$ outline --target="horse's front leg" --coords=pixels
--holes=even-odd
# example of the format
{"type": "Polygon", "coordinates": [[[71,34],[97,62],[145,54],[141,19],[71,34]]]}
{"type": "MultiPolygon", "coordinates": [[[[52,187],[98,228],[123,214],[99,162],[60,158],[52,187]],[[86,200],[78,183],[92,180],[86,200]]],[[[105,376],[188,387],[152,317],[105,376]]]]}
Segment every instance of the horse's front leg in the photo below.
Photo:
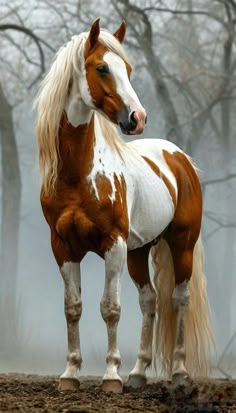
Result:
{"type": "Polygon", "coordinates": [[[79,388],[80,383],[77,377],[77,370],[81,367],[82,361],[80,347],[79,331],[78,326],[82,311],[81,292],[80,269],[80,264],[73,262],[65,262],[60,269],[64,282],[64,305],[67,324],[68,346],[67,363],[65,371],[60,377],[59,390],[75,390],[79,388]]]}
{"type": "Polygon", "coordinates": [[[118,237],[117,241],[110,250],[105,253],[105,265],[106,269],[104,293],[101,302],[101,314],[107,326],[108,342],[108,350],[106,359],[107,367],[106,372],[103,378],[102,388],[106,391],[121,392],[123,387],[122,380],[118,373],[118,371],[121,361],[120,354],[117,343],[117,328],[120,317],[120,284],[121,276],[126,259],[127,253],[127,248],[126,244],[122,238],[118,237]]]}

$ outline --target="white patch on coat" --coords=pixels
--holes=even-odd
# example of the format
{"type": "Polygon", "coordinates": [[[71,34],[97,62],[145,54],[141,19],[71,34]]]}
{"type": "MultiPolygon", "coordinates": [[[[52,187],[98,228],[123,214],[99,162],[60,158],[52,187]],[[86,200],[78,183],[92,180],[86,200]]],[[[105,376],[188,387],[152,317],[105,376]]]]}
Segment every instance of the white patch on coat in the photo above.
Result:
{"type": "Polygon", "coordinates": [[[157,175],[143,158],[145,155],[155,163],[164,174],[170,176],[170,181],[174,183],[177,192],[177,187],[175,178],[167,166],[163,158],[162,149],[162,142],[151,139],[141,139],[137,145],[130,143],[127,146],[133,151],[133,158],[127,163],[129,175],[124,174],[126,181],[129,195],[128,199],[129,215],[129,222],[130,224],[128,242],[128,249],[134,249],[142,246],[156,238],[166,228],[173,218],[174,212],[174,207],[173,200],[163,180],[157,175]]]}
{"type": "Polygon", "coordinates": [[[115,80],[116,84],[116,90],[122,99],[125,105],[132,107],[134,106],[143,109],[141,104],[134,90],[131,85],[130,81],[128,77],[126,66],[123,60],[116,54],[110,51],[109,51],[104,54],[103,60],[108,64],[110,72],[111,72],[115,80]]]}
{"type": "Polygon", "coordinates": [[[80,264],[75,262],[64,262],[60,270],[62,274],[63,279],[66,284],[67,285],[71,283],[75,283],[76,287],[76,290],[78,290],[80,286],[80,264]]]}
{"type": "Polygon", "coordinates": [[[115,174],[119,181],[124,170],[124,163],[120,157],[114,149],[107,144],[104,138],[103,134],[98,118],[95,113],[94,119],[95,135],[95,142],[94,151],[93,166],[87,178],[89,182],[90,182],[95,193],[96,197],[99,201],[100,197],[96,184],[96,179],[99,175],[104,176],[109,180],[111,187],[111,194],[108,196],[112,203],[114,202],[116,198],[115,174]]]}
{"type": "MultiPolygon", "coordinates": [[[[115,277],[116,277],[120,278],[124,265],[126,261],[127,251],[127,245],[126,243],[121,236],[118,236],[116,241],[113,245],[111,249],[107,251],[104,255],[105,262],[106,268],[106,283],[108,288],[112,290],[112,282],[114,278],[115,277]]],[[[115,286],[114,295],[116,296],[118,292],[118,290],[116,290],[117,286],[118,285],[115,286]]]]}
{"type": "Polygon", "coordinates": [[[168,179],[174,188],[176,193],[177,198],[177,184],[176,179],[169,167],[163,155],[163,149],[172,154],[177,151],[182,153],[182,151],[174,144],[170,142],[163,139],[144,139],[142,140],[135,140],[127,144],[131,146],[139,152],[143,156],[145,156],[153,162],[159,166],[160,172],[164,174],[168,179]],[[147,145],[144,145],[146,141],[147,145]]]}
{"type": "MultiPolygon", "coordinates": [[[[178,194],[176,180],[165,161],[162,150],[167,148],[166,141],[151,139],[143,139],[129,143],[122,153],[122,159],[115,149],[107,144],[102,133],[99,123],[95,115],[95,131],[96,141],[94,151],[94,160],[92,169],[87,179],[91,184],[97,199],[100,199],[96,183],[96,178],[98,174],[105,175],[111,184],[112,192],[110,198],[113,203],[116,197],[116,191],[114,177],[114,172],[119,180],[122,174],[125,180],[127,191],[126,199],[127,203],[129,224],[129,233],[127,243],[129,250],[138,248],[155,239],[166,228],[173,218],[174,214],[174,207],[173,200],[169,191],[164,182],[149,166],[142,156],[148,156],[168,178],[176,190],[176,197],[178,194]]],[[[174,151],[179,148],[170,145],[169,149],[174,151]]]]}

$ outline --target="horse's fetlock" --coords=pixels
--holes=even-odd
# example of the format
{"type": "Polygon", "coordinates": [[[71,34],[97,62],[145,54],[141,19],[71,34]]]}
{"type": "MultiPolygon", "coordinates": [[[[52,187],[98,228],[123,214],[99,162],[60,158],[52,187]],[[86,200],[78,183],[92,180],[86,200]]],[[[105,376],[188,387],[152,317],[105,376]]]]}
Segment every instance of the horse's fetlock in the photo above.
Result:
{"type": "Polygon", "coordinates": [[[186,356],[185,351],[183,347],[177,347],[174,351],[174,360],[180,360],[185,361],[186,356]]]}
{"type": "Polygon", "coordinates": [[[68,353],[67,357],[67,361],[71,364],[79,368],[81,367],[82,362],[82,358],[80,353],[78,352],[70,352],[72,353],[68,353]]]}
{"type": "Polygon", "coordinates": [[[119,351],[115,351],[117,352],[108,352],[106,358],[106,363],[109,364],[113,364],[117,366],[118,367],[120,366],[121,362],[120,354],[119,351]]]}
{"type": "Polygon", "coordinates": [[[139,351],[138,356],[139,359],[142,360],[142,361],[146,366],[147,367],[151,365],[152,362],[152,358],[150,354],[149,356],[146,352],[142,351],[139,351]]]}

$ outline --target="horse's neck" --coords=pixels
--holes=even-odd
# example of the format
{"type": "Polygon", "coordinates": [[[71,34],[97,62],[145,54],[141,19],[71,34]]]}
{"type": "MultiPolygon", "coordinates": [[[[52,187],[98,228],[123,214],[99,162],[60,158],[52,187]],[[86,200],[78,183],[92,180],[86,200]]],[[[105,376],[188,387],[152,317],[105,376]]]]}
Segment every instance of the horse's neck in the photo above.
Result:
{"type": "Polygon", "coordinates": [[[59,171],[61,178],[81,178],[89,173],[93,164],[95,145],[95,112],[89,107],[90,95],[87,96],[88,104],[85,104],[81,97],[78,81],[73,80],[70,92],[65,107],[60,126],[60,140],[59,147],[61,162],[61,168],[59,171]]]}
{"type": "Polygon", "coordinates": [[[59,173],[60,177],[73,178],[82,178],[88,174],[91,168],[93,162],[95,137],[94,132],[94,116],[93,114],[88,124],[79,125],[75,127],[69,122],[65,113],[64,112],[61,123],[59,142],[59,148],[61,163],[61,167],[59,173]]]}
{"type": "Polygon", "coordinates": [[[60,128],[59,147],[61,166],[59,174],[63,179],[63,175],[67,178],[82,178],[88,176],[95,163],[105,161],[106,155],[110,158],[111,156],[108,145],[104,137],[98,118],[94,112],[88,124],[84,124],[74,127],[68,120],[66,113],[64,113],[62,119],[60,128]]]}

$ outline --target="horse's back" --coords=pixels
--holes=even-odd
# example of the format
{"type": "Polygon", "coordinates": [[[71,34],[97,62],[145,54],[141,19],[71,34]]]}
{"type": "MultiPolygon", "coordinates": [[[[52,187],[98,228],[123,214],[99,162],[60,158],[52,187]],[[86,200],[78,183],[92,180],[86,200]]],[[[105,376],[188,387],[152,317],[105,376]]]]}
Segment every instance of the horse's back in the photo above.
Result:
{"type": "Polygon", "coordinates": [[[181,191],[183,190],[183,182],[199,187],[199,179],[197,175],[196,170],[189,156],[188,156],[176,145],[164,139],[144,139],[140,140],[135,140],[127,144],[130,147],[149,164],[153,171],[161,177],[171,194],[175,206],[177,206],[177,201],[181,191]]]}
{"type": "Polygon", "coordinates": [[[162,150],[166,150],[172,153],[176,151],[182,151],[178,146],[173,143],[169,141],[164,139],[150,138],[144,138],[140,139],[136,139],[131,141],[127,143],[127,146],[135,148],[137,151],[143,154],[145,152],[154,153],[159,150],[162,151],[162,150]]]}

